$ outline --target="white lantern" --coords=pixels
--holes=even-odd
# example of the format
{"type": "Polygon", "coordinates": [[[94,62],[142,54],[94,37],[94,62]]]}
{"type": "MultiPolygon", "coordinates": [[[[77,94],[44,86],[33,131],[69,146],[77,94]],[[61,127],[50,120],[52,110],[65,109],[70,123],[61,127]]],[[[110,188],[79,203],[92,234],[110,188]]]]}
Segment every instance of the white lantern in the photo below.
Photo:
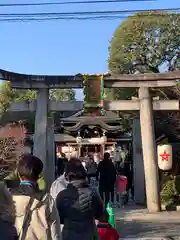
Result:
{"type": "Polygon", "coordinates": [[[82,139],[79,135],[76,139],[77,144],[78,143],[81,143],[82,141],[82,139]]]}
{"type": "Polygon", "coordinates": [[[104,134],[101,138],[105,144],[107,142],[107,138],[104,134]]]}
{"type": "Polygon", "coordinates": [[[105,134],[105,130],[103,133],[103,136],[101,138],[105,144],[107,142],[107,138],[105,134]]]}
{"type": "Polygon", "coordinates": [[[168,144],[164,144],[166,145],[158,145],[157,149],[158,157],[158,165],[160,169],[166,171],[171,169],[172,167],[172,146],[168,144]]]}

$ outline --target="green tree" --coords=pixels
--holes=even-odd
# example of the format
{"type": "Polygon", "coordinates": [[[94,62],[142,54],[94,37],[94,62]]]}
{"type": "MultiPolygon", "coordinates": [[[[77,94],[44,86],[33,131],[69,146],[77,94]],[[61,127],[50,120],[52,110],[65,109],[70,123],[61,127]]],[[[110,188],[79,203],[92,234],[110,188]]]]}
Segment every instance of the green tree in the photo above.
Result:
{"type": "MultiPolygon", "coordinates": [[[[154,12],[147,12],[145,13],[139,13],[133,16],[128,17],[116,30],[110,44],[109,51],[109,58],[108,63],[110,72],[115,75],[122,73],[129,73],[133,74],[138,72],[143,73],[148,72],[152,72],[156,73],[164,71],[173,71],[180,68],[180,13],[154,12]]],[[[132,95],[136,96],[137,92],[136,89],[116,89],[106,94],[108,95],[114,96],[115,99],[129,99],[132,95]]],[[[159,95],[163,97],[168,96],[163,92],[158,90],[159,95]]]]}
{"type": "MultiPolygon", "coordinates": [[[[120,25],[116,30],[110,43],[108,64],[110,73],[114,75],[121,74],[130,74],[151,72],[156,73],[166,71],[173,71],[180,68],[180,13],[154,12],[146,12],[144,13],[139,13],[129,17],[123,22],[120,25]]],[[[168,134],[174,134],[180,138],[180,113],[175,113],[159,112],[155,114],[155,120],[156,132],[168,134]]],[[[133,89],[122,88],[120,89],[116,89],[106,90],[106,97],[113,99],[131,99],[132,96],[137,96],[137,89],[133,89]]],[[[171,88],[151,89],[153,96],[158,96],[162,99],[180,99],[180,88],[177,84],[177,87],[171,88]]],[[[121,117],[128,116],[126,113],[120,113],[121,117]]]]}
{"type": "Polygon", "coordinates": [[[67,101],[72,101],[76,100],[75,95],[75,91],[72,89],[51,89],[50,92],[50,99],[52,100],[67,101]]]}

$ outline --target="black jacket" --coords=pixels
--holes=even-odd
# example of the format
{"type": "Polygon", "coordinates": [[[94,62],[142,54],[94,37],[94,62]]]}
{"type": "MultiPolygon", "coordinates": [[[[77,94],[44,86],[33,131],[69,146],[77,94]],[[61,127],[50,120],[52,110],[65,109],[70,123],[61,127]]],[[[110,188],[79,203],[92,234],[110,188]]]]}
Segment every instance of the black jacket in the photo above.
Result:
{"type": "Polygon", "coordinates": [[[88,183],[84,180],[78,180],[72,182],[68,184],[67,189],[66,189],[59,193],[56,199],[56,203],[60,218],[62,223],[64,223],[63,234],[63,240],[92,240],[94,236],[94,230],[95,228],[94,219],[98,219],[102,214],[104,210],[103,204],[97,192],[89,187],[88,183]]]}
{"type": "Polygon", "coordinates": [[[97,171],[97,178],[99,178],[99,185],[102,190],[106,191],[113,190],[111,189],[115,187],[114,186],[116,179],[116,170],[114,165],[111,160],[104,160],[99,163],[97,171]]]}

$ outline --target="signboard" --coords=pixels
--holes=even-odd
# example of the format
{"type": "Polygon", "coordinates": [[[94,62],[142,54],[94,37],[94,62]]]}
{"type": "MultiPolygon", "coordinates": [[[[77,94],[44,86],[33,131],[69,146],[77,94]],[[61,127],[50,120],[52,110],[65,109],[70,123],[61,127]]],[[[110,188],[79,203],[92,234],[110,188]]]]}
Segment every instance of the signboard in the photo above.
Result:
{"type": "Polygon", "coordinates": [[[104,104],[104,97],[103,90],[104,92],[103,80],[103,76],[97,75],[84,75],[84,83],[83,81],[84,88],[83,86],[84,94],[84,106],[85,112],[89,112],[93,114],[93,113],[97,113],[96,110],[99,109],[103,108],[104,104]]]}
{"type": "Polygon", "coordinates": [[[86,82],[85,80],[86,94],[85,98],[87,103],[90,105],[95,106],[99,104],[100,104],[101,97],[100,86],[101,82],[100,84],[100,79],[88,79],[86,82]]]}

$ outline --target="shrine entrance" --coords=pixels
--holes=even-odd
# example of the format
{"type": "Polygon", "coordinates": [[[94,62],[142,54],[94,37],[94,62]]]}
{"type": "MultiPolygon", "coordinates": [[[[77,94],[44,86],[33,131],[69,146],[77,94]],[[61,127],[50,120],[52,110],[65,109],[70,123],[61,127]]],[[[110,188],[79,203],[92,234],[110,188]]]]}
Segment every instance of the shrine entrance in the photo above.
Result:
{"type": "MultiPolygon", "coordinates": [[[[90,122],[87,116],[84,120],[84,124],[91,125],[91,124],[98,125],[98,116],[103,114],[104,110],[119,111],[139,111],[140,122],[139,131],[138,130],[138,124],[134,125],[133,132],[134,138],[137,138],[137,142],[142,140],[142,144],[143,160],[140,165],[143,166],[145,177],[145,181],[147,206],[150,212],[156,212],[160,211],[159,183],[157,159],[157,154],[154,131],[153,110],[179,110],[179,100],[155,100],[151,99],[150,88],[163,87],[171,87],[175,86],[180,78],[180,71],[159,74],[143,74],[110,76],[110,74],[94,75],[86,75],[80,74],[73,76],[43,76],[19,74],[0,70],[1,80],[5,80],[10,81],[13,88],[26,89],[37,89],[38,91],[36,106],[35,104],[31,109],[29,102],[22,106],[30,111],[36,111],[33,153],[38,157],[43,160],[45,168],[44,171],[45,176],[48,186],[53,181],[54,163],[52,163],[54,152],[54,127],[53,118],[48,116],[50,111],[58,111],[62,108],[74,111],[77,106],[76,102],[69,103],[49,102],[49,89],[56,88],[78,88],[91,89],[91,96],[87,94],[83,104],[81,103],[81,110],[83,109],[94,112],[90,122]],[[115,101],[104,101],[103,88],[137,88],[139,92],[139,99],[115,101]],[[95,110],[97,110],[97,114],[94,114],[95,110]],[[141,133],[141,137],[139,138],[140,133],[141,133]],[[90,101],[92,103],[88,105],[90,101]]],[[[141,148],[134,141],[133,146],[134,155],[140,156],[141,148]]]]}

